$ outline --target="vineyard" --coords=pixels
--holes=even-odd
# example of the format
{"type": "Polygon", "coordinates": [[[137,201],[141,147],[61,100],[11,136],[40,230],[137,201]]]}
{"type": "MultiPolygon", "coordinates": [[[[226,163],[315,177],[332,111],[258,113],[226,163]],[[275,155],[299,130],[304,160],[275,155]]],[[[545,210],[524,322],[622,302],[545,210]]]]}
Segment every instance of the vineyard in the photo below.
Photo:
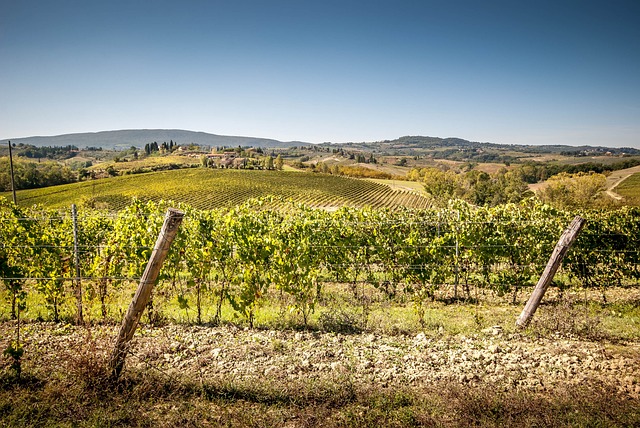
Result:
{"type": "Polygon", "coordinates": [[[18,192],[19,203],[24,206],[39,204],[52,208],[67,208],[73,203],[112,210],[119,210],[128,205],[133,197],[152,201],[171,200],[187,204],[199,209],[213,209],[238,205],[250,199],[275,195],[319,208],[336,208],[342,206],[384,208],[402,207],[411,208],[427,208],[430,202],[419,192],[392,189],[387,185],[365,180],[330,175],[287,171],[229,170],[214,170],[202,168],[192,168],[123,176],[18,192]]]}
{"type": "Polygon", "coordinates": [[[184,204],[135,200],[117,212],[80,207],[76,216],[70,210],[17,207],[5,202],[0,205],[0,346],[5,350],[0,363],[0,424],[8,426],[359,426],[635,426],[640,423],[639,270],[640,209],[628,208],[605,212],[579,212],[588,222],[568,254],[531,328],[515,330],[514,321],[559,237],[575,214],[533,202],[482,209],[458,201],[441,210],[352,208],[316,209],[279,198],[251,199],[237,206],[204,211],[184,204]],[[144,270],[168,207],[177,205],[185,214],[127,357],[126,369],[118,383],[109,380],[107,365],[115,334],[144,270]],[[75,323],[80,310],[85,323],[75,323]]]}
{"type": "MultiPolygon", "coordinates": [[[[233,317],[241,317],[252,326],[264,298],[277,291],[306,327],[317,303],[326,298],[324,285],[342,284],[365,303],[368,290],[374,290],[387,299],[405,299],[412,302],[420,320],[424,320],[425,308],[440,290],[453,288],[454,298],[476,299],[478,289],[512,297],[514,304],[521,290],[536,283],[561,232],[571,220],[572,214],[534,203],[480,209],[458,201],[445,210],[343,208],[329,212],[275,198],[254,199],[236,207],[204,211],[180,204],[186,215],[162,272],[158,291],[161,298],[191,311],[197,322],[220,322],[225,307],[233,308],[233,317]],[[204,319],[205,308],[211,318],[204,319]]],[[[56,321],[74,310],[73,291],[82,283],[84,304],[97,306],[103,319],[127,308],[113,296],[129,293],[144,270],[168,204],[137,201],[115,214],[87,209],[81,209],[77,220],[78,252],[74,252],[74,233],[71,212],[21,208],[4,204],[0,215],[1,275],[5,284],[11,317],[30,292],[49,309],[48,316],[56,321]]],[[[573,285],[599,290],[605,302],[607,286],[637,286],[640,275],[640,209],[626,208],[613,212],[584,212],[587,224],[556,278],[555,286],[562,291],[573,285]]]]}

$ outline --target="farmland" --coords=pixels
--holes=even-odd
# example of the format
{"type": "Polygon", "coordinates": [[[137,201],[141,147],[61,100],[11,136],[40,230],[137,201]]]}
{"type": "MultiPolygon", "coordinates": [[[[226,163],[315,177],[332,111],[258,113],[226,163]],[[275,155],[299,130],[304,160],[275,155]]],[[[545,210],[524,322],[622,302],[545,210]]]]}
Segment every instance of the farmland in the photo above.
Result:
{"type": "Polygon", "coordinates": [[[614,188],[614,191],[624,197],[626,202],[627,202],[631,205],[640,205],[640,172],[636,172],[636,173],[623,180],[621,183],[614,188]]]}
{"type": "Polygon", "coordinates": [[[0,348],[11,349],[21,316],[21,379],[16,379],[8,352],[0,364],[0,419],[8,426],[72,425],[96,426],[394,426],[563,425],[634,426],[640,422],[639,348],[640,326],[638,275],[638,209],[628,208],[606,212],[583,210],[588,225],[569,254],[530,327],[519,331],[513,324],[561,232],[575,214],[532,201],[489,208],[454,201],[445,209],[376,208],[356,208],[360,199],[352,193],[352,208],[321,210],[298,203],[303,198],[317,208],[339,203],[340,186],[386,189],[376,200],[382,201],[395,191],[382,183],[319,174],[267,171],[219,171],[197,168],[117,177],[18,193],[23,207],[3,206],[0,227],[5,287],[0,291],[0,348]],[[177,204],[186,214],[133,344],[121,382],[115,384],[107,379],[106,364],[116,331],[147,261],[168,203],[153,201],[187,194],[177,204]],[[79,259],[85,326],[74,325],[77,304],[72,222],[68,206],[78,202],[79,259]],[[234,186],[247,189],[245,195],[230,201],[232,177],[234,186]],[[244,201],[251,195],[270,194],[274,189],[289,193],[244,201]],[[39,193],[48,208],[31,207],[39,193]],[[211,192],[228,199],[212,203],[211,192]]]}
{"type": "Polygon", "coordinates": [[[72,203],[95,206],[112,210],[122,209],[135,197],[144,200],[170,200],[186,203],[200,209],[211,209],[236,205],[252,198],[274,195],[306,204],[312,207],[335,208],[342,206],[354,206],[425,208],[430,204],[421,192],[407,190],[395,190],[383,183],[322,174],[314,174],[292,171],[215,170],[200,168],[192,168],[143,174],[127,175],[123,176],[18,192],[19,203],[24,206],[39,204],[53,208],[69,207],[72,203]]]}

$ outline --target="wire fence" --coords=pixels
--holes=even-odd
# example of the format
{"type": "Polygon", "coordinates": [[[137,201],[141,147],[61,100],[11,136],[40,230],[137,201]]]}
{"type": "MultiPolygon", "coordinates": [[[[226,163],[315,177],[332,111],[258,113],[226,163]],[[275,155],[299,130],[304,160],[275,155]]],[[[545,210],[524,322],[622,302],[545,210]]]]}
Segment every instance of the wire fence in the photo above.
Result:
{"type": "MultiPolygon", "coordinates": [[[[230,300],[248,291],[258,297],[271,287],[311,300],[310,290],[316,283],[367,284],[376,289],[391,288],[433,296],[434,290],[474,286],[502,293],[533,285],[543,269],[569,217],[569,213],[549,213],[540,207],[507,210],[381,211],[351,209],[333,213],[313,211],[292,207],[286,212],[261,212],[248,206],[243,209],[218,210],[214,212],[188,211],[163,269],[161,283],[174,285],[174,296],[192,293],[204,283],[207,293],[224,295],[230,300]]],[[[116,213],[62,213],[0,210],[0,279],[5,285],[4,292],[9,301],[23,298],[21,293],[40,294],[45,302],[73,300],[72,290],[80,285],[91,295],[108,295],[121,283],[139,282],[163,219],[162,206],[140,203],[127,211],[116,213]]],[[[557,286],[579,285],[589,287],[638,286],[640,278],[640,212],[636,209],[617,213],[592,213],[583,232],[557,275],[557,286]]]]}

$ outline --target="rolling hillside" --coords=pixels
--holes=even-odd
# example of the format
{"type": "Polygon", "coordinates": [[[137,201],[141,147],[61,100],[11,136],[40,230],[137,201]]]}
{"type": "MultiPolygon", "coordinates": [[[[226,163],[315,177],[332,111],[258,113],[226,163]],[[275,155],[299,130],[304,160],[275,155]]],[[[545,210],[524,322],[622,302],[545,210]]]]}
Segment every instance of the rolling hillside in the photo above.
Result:
{"type": "Polygon", "coordinates": [[[539,160],[546,158],[581,163],[597,159],[607,161],[605,155],[609,155],[609,162],[617,162],[619,156],[640,156],[640,149],[628,147],[624,148],[552,145],[530,146],[469,141],[459,138],[446,138],[422,136],[406,136],[391,140],[366,142],[330,143],[313,144],[299,141],[285,142],[269,138],[221,135],[177,129],[134,129],[68,134],[53,136],[38,136],[2,139],[0,146],[5,146],[10,139],[12,143],[39,146],[54,146],[101,147],[106,150],[113,149],[127,149],[133,146],[141,149],[146,143],[174,141],[181,145],[195,144],[209,146],[289,148],[295,146],[311,146],[331,150],[345,150],[374,152],[380,154],[411,156],[428,156],[443,159],[483,162],[511,162],[521,160],[539,160]]]}
{"type": "MultiPolygon", "coordinates": [[[[132,146],[142,148],[145,144],[155,142],[159,143],[173,141],[182,145],[195,144],[213,146],[224,146],[233,147],[237,146],[270,147],[287,147],[305,145],[310,143],[296,142],[283,142],[271,139],[235,136],[228,136],[183,130],[169,129],[141,129],[137,130],[123,130],[67,134],[55,136],[38,136],[22,138],[14,138],[8,139],[13,143],[17,144],[21,143],[29,145],[42,146],[62,146],[73,145],[79,147],[101,147],[105,149],[126,149],[132,146]]],[[[7,138],[0,141],[2,145],[7,145],[7,138]]]]}
{"type": "Polygon", "coordinates": [[[370,181],[323,174],[287,171],[216,170],[199,168],[193,168],[123,176],[18,192],[18,203],[22,205],[40,204],[53,208],[66,208],[73,203],[117,210],[129,203],[133,197],[145,200],[170,200],[187,203],[199,209],[210,209],[239,204],[251,198],[273,195],[291,199],[315,207],[331,209],[343,206],[362,207],[392,207],[427,208],[430,201],[419,192],[406,190],[395,190],[385,184],[370,181]]]}

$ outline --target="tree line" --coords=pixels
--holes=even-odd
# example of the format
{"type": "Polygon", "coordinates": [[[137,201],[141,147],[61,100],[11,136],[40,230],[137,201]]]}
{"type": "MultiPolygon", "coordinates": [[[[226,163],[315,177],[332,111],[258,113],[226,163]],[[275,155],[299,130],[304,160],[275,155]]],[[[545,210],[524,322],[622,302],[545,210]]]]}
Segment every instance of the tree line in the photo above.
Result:
{"type": "MultiPolygon", "coordinates": [[[[507,203],[517,203],[533,196],[534,192],[529,189],[529,166],[523,165],[511,169],[503,168],[494,173],[490,173],[477,170],[457,171],[450,169],[431,168],[413,169],[407,174],[407,179],[421,182],[436,206],[445,206],[450,199],[461,199],[475,205],[484,206],[495,206],[507,203]]],[[[585,208],[607,208],[612,209],[618,206],[615,201],[606,196],[606,176],[601,173],[590,171],[571,174],[564,172],[551,176],[536,194],[537,198],[546,203],[565,209],[585,208]]]]}
{"type": "MultiPolygon", "coordinates": [[[[70,183],[77,181],[79,177],[78,171],[73,171],[70,167],[54,162],[34,162],[14,161],[14,177],[16,190],[23,189],[30,189],[70,183]]],[[[0,158],[0,191],[11,191],[11,186],[10,166],[8,158],[0,158]]]]}

